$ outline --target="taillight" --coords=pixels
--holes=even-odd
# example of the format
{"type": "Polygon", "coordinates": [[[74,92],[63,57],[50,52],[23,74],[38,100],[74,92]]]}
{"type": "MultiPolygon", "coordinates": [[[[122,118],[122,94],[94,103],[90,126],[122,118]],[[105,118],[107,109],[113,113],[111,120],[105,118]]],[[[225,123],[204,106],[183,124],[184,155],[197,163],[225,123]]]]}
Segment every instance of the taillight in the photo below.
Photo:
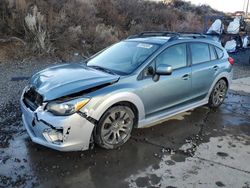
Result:
{"type": "Polygon", "coordinates": [[[231,57],[229,57],[228,60],[231,65],[233,65],[235,62],[233,58],[231,57]]]}

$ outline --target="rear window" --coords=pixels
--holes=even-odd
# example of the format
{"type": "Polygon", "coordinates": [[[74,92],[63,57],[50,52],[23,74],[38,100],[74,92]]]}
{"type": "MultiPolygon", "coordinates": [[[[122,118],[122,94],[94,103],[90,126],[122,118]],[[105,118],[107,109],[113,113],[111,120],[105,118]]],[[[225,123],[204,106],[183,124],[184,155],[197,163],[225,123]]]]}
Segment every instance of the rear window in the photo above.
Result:
{"type": "Polygon", "coordinates": [[[209,45],[205,43],[191,43],[190,46],[192,59],[192,63],[195,64],[201,63],[204,62],[210,61],[210,58],[209,45]]]}
{"type": "Polygon", "coordinates": [[[219,59],[221,59],[222,58],[224,54],[223,50],[217,47],[215,47],[218,58],[219,59]]]}
{"type": "Polygon", "coordinates": [[[217,58],[216,53],[214,47],[215,46],[209,45],[210,47],[210,56],[211,60],[216,60],[217,58]]]}

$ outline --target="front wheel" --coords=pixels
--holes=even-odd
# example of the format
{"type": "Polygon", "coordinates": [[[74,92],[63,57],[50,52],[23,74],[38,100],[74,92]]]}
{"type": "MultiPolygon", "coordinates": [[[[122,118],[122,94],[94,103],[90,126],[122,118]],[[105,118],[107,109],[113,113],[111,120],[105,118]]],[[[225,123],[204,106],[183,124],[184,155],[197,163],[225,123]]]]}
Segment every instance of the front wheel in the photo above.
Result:
{"type": "Polygon", "coordinates": [[[210,107],[215,108],[219,107],[223,102],[226,96],[228,88],[226,81],[223,79],[222,79],[218,81],[215,85],[210,95],[209,102],[210,103],[208,103],[210,107]]]}
{"type": "Polygon", "coordinates": [[[95,129],[94,133],[94,137],[95,143],[104,148],[109,149],[114,149],[122,145],[130,138],[132,130],[136,120],[133,110],[126,106],[122,106],[118,105],[120,106],[114,106],[109,109],[104,113],[95,129]]]}

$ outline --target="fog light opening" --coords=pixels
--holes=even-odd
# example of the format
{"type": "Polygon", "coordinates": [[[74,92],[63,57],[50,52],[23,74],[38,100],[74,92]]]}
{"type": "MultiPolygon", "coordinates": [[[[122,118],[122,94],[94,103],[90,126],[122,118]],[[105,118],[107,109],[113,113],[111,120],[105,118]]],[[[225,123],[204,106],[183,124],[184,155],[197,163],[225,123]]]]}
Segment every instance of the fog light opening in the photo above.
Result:
{"type": "Polygon", "coordinates": [[[43,135],[47,141],[51,142],[55,144],[61,144],[63,141],[63,131],[62,129],[56,130],[58,129],[54,129],[48,128],[49,129],[45,129],[43,132],[43,135]]]}

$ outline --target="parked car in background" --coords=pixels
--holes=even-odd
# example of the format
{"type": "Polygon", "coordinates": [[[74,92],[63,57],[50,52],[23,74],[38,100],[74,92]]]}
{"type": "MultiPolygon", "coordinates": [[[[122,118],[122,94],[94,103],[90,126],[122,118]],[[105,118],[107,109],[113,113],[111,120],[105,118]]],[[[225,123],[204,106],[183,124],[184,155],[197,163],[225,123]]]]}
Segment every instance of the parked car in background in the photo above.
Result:
{"type": "Polygon", "coordinates": [[[104,148],[111,149],[116,148],[127,142],[133,129],[146,127],[182,112],[207,104],[213,108],[219,107],[223,102],[230,84],[232,67],[234,60],[229,57],[225,49],[218,43],[201,34],[195,34],[164,32],[144,32],[139,34],[132,36],[109,47],[86,60],[86,62],[77,64],[63,64],[48,68],[32,76],[30,83],[24,90],[21,97],[22,119],[29,135],[34,142],[57,150],[64,151],[87,150],[93,142],[104,148]]]}

